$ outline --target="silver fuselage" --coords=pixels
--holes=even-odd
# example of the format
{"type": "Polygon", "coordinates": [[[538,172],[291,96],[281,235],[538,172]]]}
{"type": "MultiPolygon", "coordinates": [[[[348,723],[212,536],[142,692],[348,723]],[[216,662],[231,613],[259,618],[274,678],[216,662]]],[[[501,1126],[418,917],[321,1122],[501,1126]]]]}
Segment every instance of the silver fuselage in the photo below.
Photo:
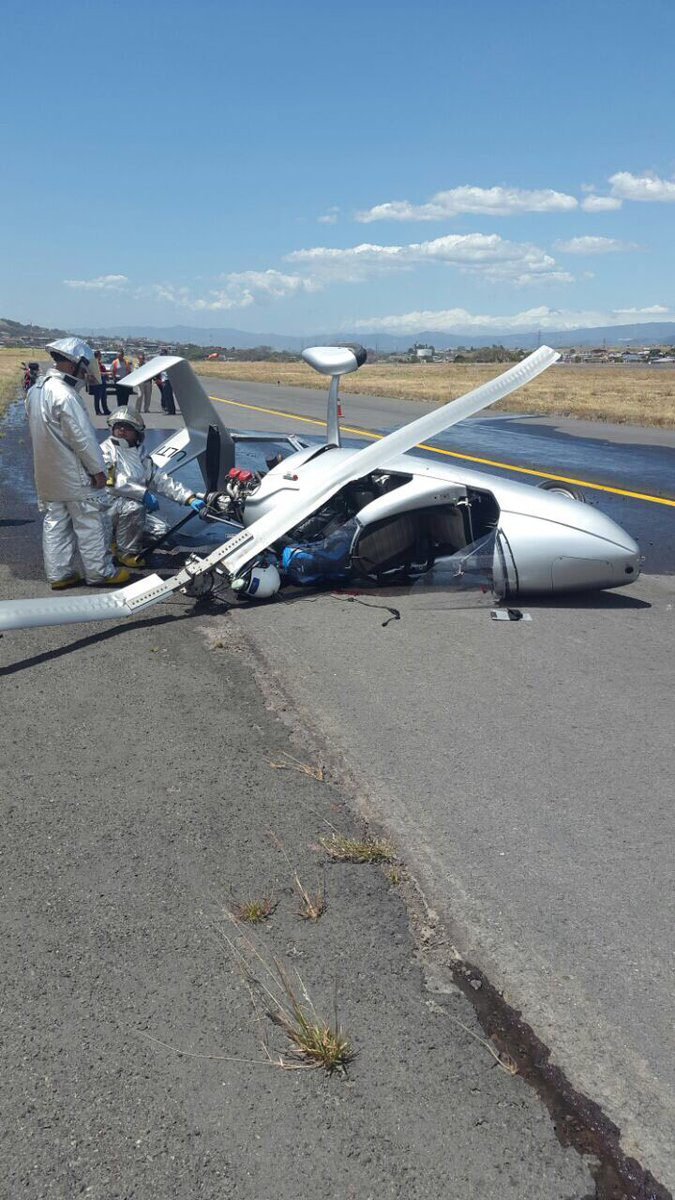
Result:
{"type": "MultiPolygon", "coordinates": [[[[491,493],[500,511],[493,569],[496,580],[505,594],[566,592],[578,590],[613,588],[634,582],[640,574],[640,555],[638,545],[618,524],[594,507],[560,494],[508,479],[458,466],[447,466],[406,453],[389,460],[381,469],[411,478],[402,486],[362,507],[357,517],[363,527],[395,514],[455,501],[460,489],[491,493]]],[[[267,513],[299,498],[304,488],[311,489],[327,468],[354,453],[350,449],[309,447],[290,455],[263,477],[259,490],[247,499],[243,520],[247,526],[267,513]]]]}

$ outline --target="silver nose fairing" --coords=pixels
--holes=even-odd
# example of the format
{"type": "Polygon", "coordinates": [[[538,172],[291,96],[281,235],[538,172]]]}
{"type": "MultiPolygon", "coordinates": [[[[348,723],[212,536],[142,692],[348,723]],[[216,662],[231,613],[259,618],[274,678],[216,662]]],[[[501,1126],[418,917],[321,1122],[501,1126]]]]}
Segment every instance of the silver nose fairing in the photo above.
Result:
{"type": "Polygon", "coordinates": [[[522,592],[540,592],[544,593],[620,587],[635,581],[640,574],[640,554],[638,545],[622,528],[601,512],[565,497],[555,497],[556,510],[536,515],[502,511],[500,525],[500,572],[505,579],[507,595],[522,592]],[[558,504],[566,507],[560,512],[558,504]]]}

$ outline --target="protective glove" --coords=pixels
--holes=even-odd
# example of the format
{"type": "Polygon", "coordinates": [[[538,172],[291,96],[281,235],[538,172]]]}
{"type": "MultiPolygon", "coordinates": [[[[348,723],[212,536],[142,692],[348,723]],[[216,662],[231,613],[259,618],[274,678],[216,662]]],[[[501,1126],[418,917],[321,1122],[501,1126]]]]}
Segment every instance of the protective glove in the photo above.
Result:
{"type": "Polygon", "coordinates": [[[190,498],[187,503],[195,512],[199,513],[205,509],[206,507],[205,501],[201,498],[197,496],[193,496],[195,497],[190,498]]]}
{"type": "Polygon", "coordinates": [[[151,513],[157,511],[159,508],[159,501],[156,495],[149,491],[146,491],[144,497],[143,503],[147,511],[151,513]]]}

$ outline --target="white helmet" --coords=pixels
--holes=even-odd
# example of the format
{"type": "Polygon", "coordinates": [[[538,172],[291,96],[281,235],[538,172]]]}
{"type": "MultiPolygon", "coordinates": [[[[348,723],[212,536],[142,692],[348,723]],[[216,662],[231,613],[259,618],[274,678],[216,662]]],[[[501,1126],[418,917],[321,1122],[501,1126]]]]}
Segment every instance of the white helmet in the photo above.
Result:
{"type": "Polygon", "coordinates": [[[65,358],[77,364],[83,361],[88,365],[94,357],[94,353],[91,347],[84,341],[76,337],[68,337],[49,343],[46,347],[53,356],[65,358]]]}
{"type": "Polygon", "coordinates": [[[64,359],[73,364],[73,370],[66,373],[80,380],[80,385],[85,379],[92,384],[101,384],[100,366],[94,356],[94,351],[86,342],[76,337],[68,337],[49,343],[46,347],[54,360],[64,359]]]}
{"type": "Polygon", "coordinates": [[[247,597],[258,599],[266,599],[276,594],[280,589],[281,581],[277,565],[264,561],[253,566],[242,575],[235,578],[231,584],[232,590],[247,597]]]}
{"type": "Polygon", "coordinates": [[[140,442],[143,440],[145,432],[145,424],[141,414],[126,407],[119,407],[107,416],[107,425],[112,429],[118,424],[123,424],[131,427],[137,434],[140,442]]]}

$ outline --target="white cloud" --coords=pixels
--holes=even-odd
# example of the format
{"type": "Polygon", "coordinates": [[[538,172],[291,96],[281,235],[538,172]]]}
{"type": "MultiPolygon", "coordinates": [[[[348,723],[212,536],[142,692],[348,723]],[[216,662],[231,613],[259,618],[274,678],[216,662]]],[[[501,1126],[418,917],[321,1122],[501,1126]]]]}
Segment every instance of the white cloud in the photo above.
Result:
{"type": "Polygon", "coordinates": [[[572,254],[602,254],[606,253],[634,251],[639,249],[638,244],[623,242],[619,240],[600,236],[579,236],[566,241],[558,241],[554,244],[554,248],[559,251],[572,254]]]}
{"type": "Polygon", "coordinates": [[[461,186],[450,190],[438,192],[426,203],[418,205],[405,201],[390,201],[379,204],[368,210],[356,213],[356,220],[362,223],[369,223],[381,220],[408,221],[427,221],[447,219],[463,213],[497,216],[506,216],[525,212],[534,213],[569,211],[577,208],[578,202],[575,197],[550,189],[531,190],[500,187],[483,188],[470,186],[461,186]]]}
{"type": "Polygon", "coordinates": [[[331,206],[326,213],[317,218],[318,222],[323,224],[332,225],[337,223],[340,210],[338,206],[331,206]]]}
{"type": "Polygon", "coordinates": [[[424,310],[383,317],[370,317],[348,322],[349,329],[356,331],[399,333],[404,334],[420,331],[441,332],[456,334],[526,332],[537,330],[563,331],[583,327],[622,325],[630,318],[632,324],[651,320],[656,316],[662,319],[673,319],[669,309],[657,305],[640,309],[619,309],[607,311],[580,311],[553,309],[546,306],[540,306],[509,315],[473,314],[462,308],[438,311],[424,310]]]}
{"type": "Polygon", "coordinates": [[[652,173],[648,172],[641,176],[636,176],[628,172],[618,172],[610,177],[609,182],[611,186],[612,196],[624,200],[651,202],[675,202],[675,180],[664,180],[652,173]]]}
{"type": "Polygon", "coordinates": [[[570,282],[573,276],[559,269],[554,258],[538,247],[527,243],[510,242],[495,234],[448,235],[425,242],[389,246],[367,243],[344,249],[317,247],[295,251],[287,256],[287,261],[303,265],[311,271],[314,281],[359,282],[394,271],[407,270],[431,263],[440,263],[481,275],[490,280],[501,280],[519,285],[531,283],[542,278],[557,282],[570,282]]]}
{"type": "Polygon", "coordinates": [[[190,290],[186,287],[178,287],[169,283],[156,283],[140,287],[136,290],[135,299],[141,299],[150,298],[159,301],[188,307],[191,296],[190,290]]]}
{"type": "Polygon", "coordinates": [[[362,282],[366,279],[389,269],[406,267],[405,254],[406,247],[393,246],[387,247],[374,244],[364,243],[356,246],[344,249],[324,247],[315,247],[293,251],[286,256],[286,261],[303,265],[323,277],[342,282],[362,282]]]}
{"type": "Polygon", "coordinates": [[[626,308],[621,308],[613,311],[623,318],[627,316],[649,317],[660,316],[664,317],[672,311],[667,307],[662,305],[651,305],[653,306],[638,308],[634,307],[626,308]]]}
{"type": "Polygon", "coordinates": [[[74,289],[97,290],[124,290],[128,282],[127,277],[123,275],[106,275],[87,280],[63,280],[64,284],[69,287],[74,289]]]}
{"type": "Polygon", "coordinates": [[[622,207],[622,200],[617,197],[593,194],[585,197],[581,203],[581,208],[587,212],[604,212],[617,210],[622,207]]]}
{"type": "Polygon", "coordinates": [[[451,266],[491,281],[501,281],[515,285],[526,285],[542,280],[549,282],[572,282],[573,276],[559,268],[554,258],[536,245],[506,241],[498,235],[475,234],[450,235],[424,242],[389,246],[367,243],[343,249],[320,246],[294,251],[285,258],[301,269],[288,274],[274,269],[226,273],[215,281],[217,285],[199,293],[195,289],[164,282],[138,287],[134,293],[137,299],[150,298],[194,311],[223,311],[246,308],[303,294],[315,293],[334,283],[360,283],[392,273],[411,271],[425,265],[451,266]]]}
{"type": "Polygon", "coordinates": [[[225,287],[216,293],[212,293],[213,299],[196,301],[195,307],[213,309],[218,308],[247,307],[256,304],[287,297],[303,292],[316,291],[318,285],[312,280],[299,275],[285,274],[273,269],[259,272],[249,271],[224,275],[225,287]]]}
{"type": "Polygon", "coordinates": [[[245,308],[294,295],[298,293],[316,291],[319,285],[314,281],[303,276],[285,274],[272,269],[261,272],[251,271],[227,274],[221,277],[223,287],[211,289],[203,296],[196,296],[191,289],[164,283],[151,285],[138,293],[145,295],[151,295],[156,299],[195,311],[220,311],[238,308],[245,308]]]}

